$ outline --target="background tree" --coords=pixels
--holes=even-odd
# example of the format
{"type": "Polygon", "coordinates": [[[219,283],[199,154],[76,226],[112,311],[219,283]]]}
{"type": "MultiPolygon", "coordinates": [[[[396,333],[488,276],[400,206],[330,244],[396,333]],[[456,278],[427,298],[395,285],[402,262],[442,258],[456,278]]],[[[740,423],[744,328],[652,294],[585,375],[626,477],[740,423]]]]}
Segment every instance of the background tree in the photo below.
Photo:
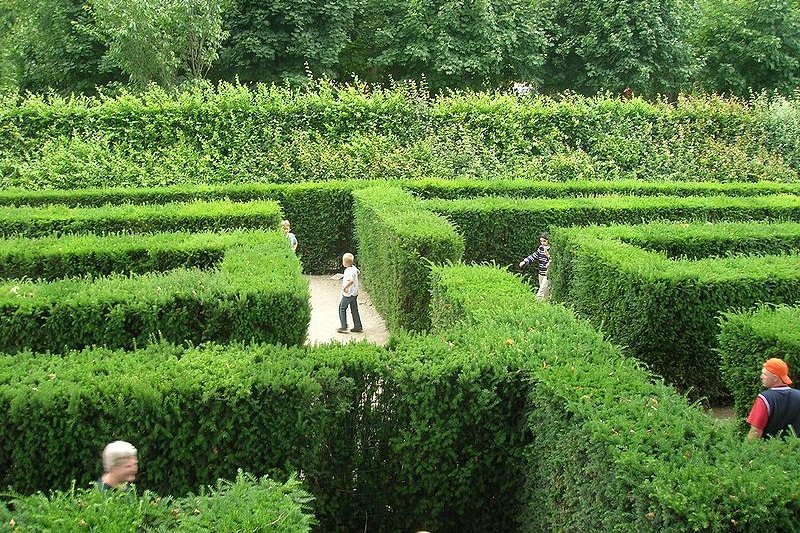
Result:
{"type": "Polygon", "coordinates": [[[141,86],[154,82],[165,87],[171,87],[181,79],[195,79],[203,76],[217,58],[220,45],[227,34],[222,28],[223,0],[127,0],[123,3],[116,0],[93,0],[92,9],[97,26],[97,35],[104,39],[108,47],[104,60],[126,73],[134,85],[141,86]]]}
{"type": "Polygon", "coordinates": [[[537,67],[542,64],[546,43],[544,34],[537,26],[531,1],[525,0],[395,0],[388,2],[381,0],[368,0],[365,22],[358,27],[352,48],[354,57],[360,57],[364,63],[350,67],[366,79],[390,76],[397,79],[426,77],[432,89],[496,86],[515,79],[533,81],[537,67]]]}
{"type": "Polygon", "coordinates": [[[341,53],[350,41],[357,15],[363,11],[363,0],[232,0],[224,19],[225,28],[230,32],[221,52],[221,58],[215,73],[230,80],[236,76],[243,81],[278,81],[288,78],[305,78],[305,62],[315,74],[336,77],[340,74],[341,53]]]}
{"type": "Polygon", "coordinates": [[[6,23],[11,23],[2,41],[5,43],[3,56],[15,73],[19,87],[23,91],[42,92],[51,88],[63,93],[78,92],[92,92],[97,85],[102,85],[118,78],[118,72],[101,69],[101,59],[105,51],[105,45],[94,35],[81,29],[93,25],[92,15],[84,9],[84,3],[80,0],[5,0],[6,23]]]}
{"type": "Polygon", "coordinates": [[[551,45],[541,74],[547,91],[575,90],[580,93],[591,94],[606,90],[618,93],[628,86],[639,94],[673,93],[686,84],[692,72],[693,64],[693,51],[686,41],[687,18],[693,13],[679,0],[534,0],[538,13],[538,18],[545,29],[551,45]]]}
{"type": "Polygon", "coordinates": [[[18,84],[18,79],[17,68],[14,62],[11,52],[12,42],[11,35],[14,25],[14,15],[11,9],[10,3],[6,0],[0,0],[0,91],[13,90],[17,88],[18,84]]]}
{"type": "Polygon", "coordinates": [[[704,0],[702,4],[702,17],[693,38],[695,46],[700,53],[701,65],[697,78],[699,85],[705,90],[747,97],[749,91],[774,90],[786,94],[791,93],[800,83],[800,0],[704,0]]]}

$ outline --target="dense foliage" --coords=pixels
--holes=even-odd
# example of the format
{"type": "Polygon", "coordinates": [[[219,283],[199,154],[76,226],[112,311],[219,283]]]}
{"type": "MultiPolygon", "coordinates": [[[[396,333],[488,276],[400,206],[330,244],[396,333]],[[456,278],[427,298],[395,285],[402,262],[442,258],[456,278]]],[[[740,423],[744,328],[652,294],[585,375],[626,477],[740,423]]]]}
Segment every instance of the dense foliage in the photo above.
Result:
{"type": "Polygon", "coordinates": [[[215,485],[201,488],[199,492],[182,498],[162,497],[145,490],[140,496],[136,491],[103,493],[93,488],[73,488],[67,491],[56,491],[47,496],[40,493],[29,496],[6,494],[2,498],[10,500],[7,506],[0,504],[0,525],[10,531],[69,531],[82,530],[109,533],[133,533],[143,531],[176,531],[189,532],[214,531],[252,531],[267,530],[278,533],[292,533],[309,532],[316,522],[309,508],[310,497],[295,476],[282,483],[278,483],[266,477],[258,478],[240,471],[234,481],[218,480],[215,485]]]}
{"type": "Polygon", "coordinates": [[[355,191],[354,220],[359,262],[364,270],[364,282],[370,289],[373,300],[392,329],[401,328],[416,331],[424,331],[430,328],[429,310],[430,300],[429,270],[432,263],[456,262],[462,258],[464,251],[464,240],[447,220],[427,210],[406,191],[385,187],[373,187],[355,191]]]}
{"type": "Polygon", "coordinates": [[[687,25],[694,22],[683,0],[652,1],[648,0],[631,0],[624,2],[613,0],[574,1],[570,0],[538,0],[534,2],[544,14],[543,19],[550,42],[541,76],[548,91],[573,90],[587,95],[606,90],[619,94],[627,88],[639,93],[651,95],[673,93],[686,86],[692,73],[694,59],[691,48],[686,39],[687,25]]]}
{"type": "Polygon", "coordinates": [[[250,340],[291,345],[304,343],[309,321],[308,284],[301,276],[300,263],[289,247],[285,236],[278,232],[236,232],[224,235],[207,234],[204,242],[183,234],[162,234],[138,239],[134,236],[120,237],[63,237],[55,242],[18,239],[0,242],[0,278],[0,352],[11,353],[27,350],[55,352],[95,345],[130,349],[160,339],[178,343],[187,342],[250,340]],[[29,281],[35,272],[42,272],[44,280],[29,281]],[[21,279],[14,279],[19,272],[24,273],[21,279]]]}
{"type": "Polygon", "coordinates": [[[702,0],[700,4],[702,11],[700,22],[691,39],[699,53],[700,65],[696,78],[702,89],[736,95],[747,95],[749,91],[775,91],[790,95],[800,84],[800,3],[796,0],[702,0]]]}
{"type": "Polygon", "coordinates": [[[323,83],[308,92],[261,86],[251,89],[239,85],[199,86],[178,95],[155,89],[138,96],[124,93],[112,98],[0,98],[0,186],[30,189],[105,187],[148,187],[179,184],[271,183],[376,179],[478,178],[487,180],[527,178],[552,181],[607,180],[740,182],[800,182],[800,112],[794,100],[758,101],[750,105],[713,98],[688,98],[674,105],[602,98],[525,98],[471,93],[428,100],[402,89],[370,91],[362,87],[336,87],[323,83]]]}
{"type": "MultiPolygon", "coordinates": [[[[757,224],[726,224],[719,228],[714,226],[674,224],[671,228],[663,224],[652,228],[624,227],[568,229],[554,231],[553,239],[560,244],[555,251],[554,296],[573,305],[578,314],[588,317],[634,356],[647,363],[650,368],[693,396],[705,396],[715,402],[729,397],[715,352],[720,315],[733,309],[747,309],[764,302],[791,304],[800,300],[800,257],[797,253],[798,224],[761,227],[757,224]]],[[[731,381],[731,387],[741,386],[731,381]]]]}
{"type": "Polygon", "coordinates": [[[464,235],[465,245],[464,260],[470,262],[495,261],[501,265],[514,265],[536,249],[538,236],[541,232],[563,227],[618,223],[636,224],[652,220],[676,220],[680,221],[789,220],[800,221],[800,198],[789,194],[752,197],[704,196],[700,197],[640,196],[615,195],[573,198],[474,198],[458,200],[431,199],[423,201],[422,206],[446,217],[464,235]]]}
{"type": "Polygon", "coordinates": [[[524,87],[552,92],[573,90],[587,95],[606,90],[618,94],[627,87],[642,95],[671,94],[695,87],[747,97],[750,89],[792,94],[800,75],[797,58],[800,5],[796,0],[735,0],[691,2],[683,0],[635,0],[622,3],[609,0],[484,0],[469,3],[457,0],[328,0],[316,3],[303,0],[257,2],[250,0],[133,0],[122,4],[101,0],[4,0],[0,5],[0,43],[0,85],[44,93],[50,87],[63,94],[73,91],[92,93],[96,85],[127,78],[139,85],[152,81],[168,88],[177,82],[196,80],[207,74],[212,80],[306,83],[309,75],[391,84],[396,80],[410,80],[423,90],[508,87],[514,82],[526,82],[524,87]]]}

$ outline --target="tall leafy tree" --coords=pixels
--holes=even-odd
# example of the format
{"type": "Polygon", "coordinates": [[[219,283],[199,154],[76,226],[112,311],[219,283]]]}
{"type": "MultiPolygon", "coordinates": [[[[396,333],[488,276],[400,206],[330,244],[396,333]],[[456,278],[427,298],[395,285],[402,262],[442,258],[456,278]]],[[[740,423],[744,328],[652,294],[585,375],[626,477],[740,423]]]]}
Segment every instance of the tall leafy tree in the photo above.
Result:
{"type": "Polygon", "coordinates": [[[679,0],[535,0],[538,11],[538,17],[545,28],[551,45],[542,73],[546,89],[555,91],[569,89],[586,94],[593,94],[600,91],[619,92],[628,87],[641,94],[672,93],[684,85],[691,75],[694,63],[692,50],[686,39],[687,18],[692,12],[679,0]]]}
{"type": "Polygon", "coordinates": [[[701,65],[697,78],[702,89],[742,96],[746,96],[751,89],[755,91],[767,90],[790,94],[800,83],[800,0],[705,0],[702,4],[702,18],[693,37],[696,47],[700,51],[701,65]]]}
{"type": "Polygon", "coordinates": [[[14,66],[20,89],[35,92],[41,92],[51,88],[62,93],[79,92],[91,92],[95,87],[117,78],[117,71],[101,69],[101,59],[105,51],[105,44],[94,35],[82,30],[93,25],[92,15],[85,8],[83,0],[6,0],[5,9],[12,24],[3,40],[7,45],[4,55],[14,66]]]}
{"type": "Polygon", "coordinates": [[[204,76],[217,58],[220,45],[226,34],[222,27],[222,15],[225,0],[124,0],[93,0],[92,4],[99,34],[109,47],[104,59],[128,75],[134,85],[141,86],[154,82],[166,87],[172,86],[182,79],[196,79],[204,76]]]}
{"type": "Polygon", "coordinates": [[[319,75],[324,74],[336,77],[341,59],[340,55],[350,41],[357,14],[363,11],[363,0],[233,0],[225,16],[225,26],[231,33],[222,48],[218,71],[223,77],[231,78],[237,76],[244,81],[273,81],[288,78],[305,77],[306,68],[319,75]]]}
{"type": "Polygon", "coordinates": [[[396,79],[426,77],[432,88],[494,86],[516,79],[533,80],[537,68],[543,60],[546,42],[543,32],[538,28],[532,4],[529,0],[396,0],[389,2],[381,0],[369,0],[365,21],[359,28],[353,48],[363,58],[363,64],[355,68],[376,77],[390,75],[396,79]]]}
{"type": "Polygon", "coordinates": [[[11,53],[13,42],[11,38],[12,30],[14,26],[15,19],[9,0],[0,0],[0,91],[16,89],[18,84],[18,72],[11,53]]]}

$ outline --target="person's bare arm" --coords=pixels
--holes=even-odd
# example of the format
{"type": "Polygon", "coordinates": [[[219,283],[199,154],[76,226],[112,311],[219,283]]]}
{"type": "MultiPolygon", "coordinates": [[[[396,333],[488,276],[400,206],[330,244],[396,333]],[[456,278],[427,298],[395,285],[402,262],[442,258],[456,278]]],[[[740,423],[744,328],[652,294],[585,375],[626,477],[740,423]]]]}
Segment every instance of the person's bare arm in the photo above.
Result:
{"type": "Polygon", "coordinates": [[[763,430],[755,427],[751,426],[749,433],[748,431],[747,439],[750,440],[756,440],[761,438],[763,434],[763,430]]]}

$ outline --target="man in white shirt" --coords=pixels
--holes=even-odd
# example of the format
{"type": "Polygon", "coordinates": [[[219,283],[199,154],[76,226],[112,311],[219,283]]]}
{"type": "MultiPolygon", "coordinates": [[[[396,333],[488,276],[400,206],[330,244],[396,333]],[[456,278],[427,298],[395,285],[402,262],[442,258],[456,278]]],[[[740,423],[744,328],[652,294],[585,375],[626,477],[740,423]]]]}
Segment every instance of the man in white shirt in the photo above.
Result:
{"type": "Polygon", "coordinates": [[[353,265],[354,257],[352,253],[344,253],[342,260],[342,264],[345,269],[341,282],[342,286],[341,293],[342,297],[339,307],[339,315],[341,327],[336,331],[340,333],[356,332],[362,332],[363,329],[358,308],[357,298],[359,291],[359,270],[353,265]],[[353,320],[354,327],[348,331],[346,310],[349,306],[353,320]]]}

